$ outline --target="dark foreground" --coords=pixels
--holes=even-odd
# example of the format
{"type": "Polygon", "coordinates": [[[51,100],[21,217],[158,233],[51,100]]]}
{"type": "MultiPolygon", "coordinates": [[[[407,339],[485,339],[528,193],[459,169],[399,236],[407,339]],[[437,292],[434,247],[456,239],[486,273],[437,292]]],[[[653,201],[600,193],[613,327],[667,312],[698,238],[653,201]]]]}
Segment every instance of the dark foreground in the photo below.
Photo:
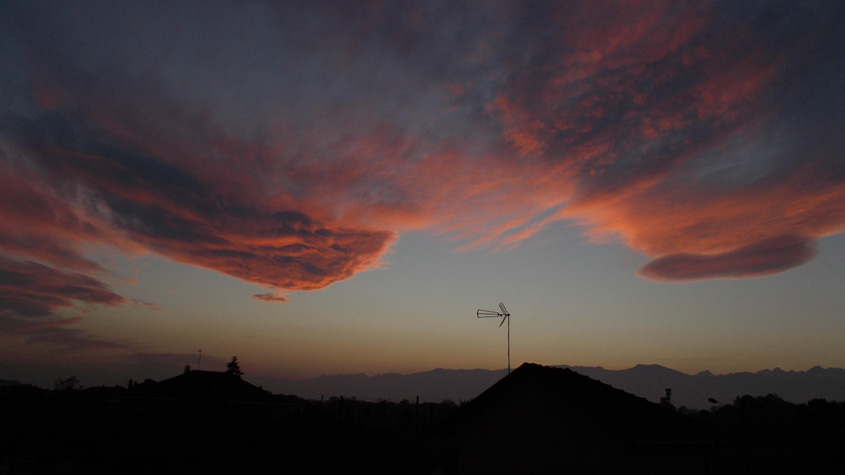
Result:
{"type": "MultiPolygon", "coordinates": [[[[333,397],[326,401],[306,401],[293,396],[276,396],[257,402],[151,397],[122,388],[97,388],[48,391],[24,385],[0,389],[0,474],[201,473],[328,473],[415,474],[472,472],[459,464],[462,444],[452,423],[461,408],[456,403],[365,402],[333,397]]],[[[774,396],[755,398],[745,396],[732,405],[688,416],[701,422],[705,435],[713,440],[706,457],[692,473],[845,473],[839,452],[845,445],[845,404],[817,400],[801,405],[789,404],[774,396]]],[[[505,440],[498,446],[490,446],[490,458],[514,456],[505,440]]],[[[563,427],[559,430],[579,431],[578,427],[563,427]]],[[[538,433],[520,437],[544,437],[538,433]]]]}

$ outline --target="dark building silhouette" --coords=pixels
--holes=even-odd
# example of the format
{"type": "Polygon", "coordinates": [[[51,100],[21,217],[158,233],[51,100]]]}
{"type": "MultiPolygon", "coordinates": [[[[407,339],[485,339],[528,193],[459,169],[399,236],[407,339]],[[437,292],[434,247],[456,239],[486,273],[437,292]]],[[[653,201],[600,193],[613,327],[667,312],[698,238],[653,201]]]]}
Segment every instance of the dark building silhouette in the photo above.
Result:
{"type": "Polygon", "coordinates": [[[463,407],[452,422],[455,436],[456,473],[553,473],[708,474],[708,460],[714,440],[698,421],[690,419],[671,410],[569,370],[525,363],[463,407]]]}
{"type": "Polygon", "coordinates": [[[230,372],[222,372],[191,370],[186,369],[185,373],[156,383],[135,385],[130,390],[131,394],[137,396],[164,398],[170,398],[182,400],[229,402],[275,402],[274,396],[269,392],[243,380],[240,375],[230,372]]]}
{"type": "Polygon", "coordinates": [[[166,420],[170,423],[215,427],[255,425],[281,421],[300,415],[304,401],[294,396],[275,395],[242,379],[240,375],[229,372],[186,370],[183,374],[158,382],[149,381],[131,386],[124,401],[131,409],[130,413],[142,418],[166,420]]]}

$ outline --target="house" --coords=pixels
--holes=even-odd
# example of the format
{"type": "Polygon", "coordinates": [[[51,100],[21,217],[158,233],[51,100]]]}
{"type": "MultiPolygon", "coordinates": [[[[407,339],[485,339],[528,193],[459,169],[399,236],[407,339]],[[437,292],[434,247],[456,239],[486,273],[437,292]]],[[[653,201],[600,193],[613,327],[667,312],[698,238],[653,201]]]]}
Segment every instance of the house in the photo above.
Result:
{"type": "Polygon", "coordinates": [[[463,407],[451,422],[455,439],[455,473],[508,473],[541,474],[550,473],[706,474],[713,440],[708,431],[695,420],[690,419],[672,410],[579,374],[571,370],[525,363],[463,407]]]}
{"type": "Polygon", "coordinates": [[[170,398],[185,401],[232,402],[263,402],[267,403],[274,402],[273,395],[269,392],[244,381],[239,375],[228,372],[222,372],[191,370],[187,370],[182,374],[156,383],[135,385],[130,389],[130,393],[149,397],[170,398]]]}
{"type": "Polygon", "coordinates": [[[132,407],[132,412],[143,417],[158,416],[178,420],[200,420],[206,423],[216,424],[237,422],[238,424],[287,420],[293,417],[299,417],[305,401],[294,396],[281,396],[275,395],[242,379],[239,375],[228,372],[203,371],[186,369],[183,374],[159,382],[147,381],[131,385],[126,400],[132,407]]]}

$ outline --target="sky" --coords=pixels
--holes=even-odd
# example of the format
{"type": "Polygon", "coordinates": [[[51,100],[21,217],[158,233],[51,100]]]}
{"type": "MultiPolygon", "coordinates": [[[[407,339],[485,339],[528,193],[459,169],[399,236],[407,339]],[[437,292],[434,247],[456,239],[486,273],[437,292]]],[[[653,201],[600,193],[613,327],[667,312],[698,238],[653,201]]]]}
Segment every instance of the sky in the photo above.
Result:
{"type": "Polygon", "coordinates": [[[408,373],[439,368],[506,368],[509,335],[497,319],[477,319],[476,310],[508,306],[511,362],[620,368],[656,363],[689,373],[845,367],[845,56],[845,3],[825,1],[484,2],[368,2],[184,1],[170,2],[1,2],[0,15],[0,377],[45,385],[73,374],[85,385],[125,384],[128,379],[161,379],[181,373],[185,365],[219,371],[236,354],[247,379],[304,378],[340,373],[408,373]]]}

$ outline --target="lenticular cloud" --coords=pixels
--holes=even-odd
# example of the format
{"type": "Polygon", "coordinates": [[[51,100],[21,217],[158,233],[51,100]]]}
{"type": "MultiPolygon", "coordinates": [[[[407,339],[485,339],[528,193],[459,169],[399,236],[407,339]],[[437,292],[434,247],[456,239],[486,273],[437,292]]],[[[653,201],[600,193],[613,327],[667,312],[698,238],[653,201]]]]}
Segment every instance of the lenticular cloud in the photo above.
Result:
{"type": "Polygon", "coordinates": [[[816,255],[815,243],[799,236],[780,236],[724,253],[708,255],[681,253],[664,256],[654,260],[641,269],[638,275],[651,280],[673,282],[703,280],[723,278],[754,277],[779,273],[805,263],[816,255]]]}

